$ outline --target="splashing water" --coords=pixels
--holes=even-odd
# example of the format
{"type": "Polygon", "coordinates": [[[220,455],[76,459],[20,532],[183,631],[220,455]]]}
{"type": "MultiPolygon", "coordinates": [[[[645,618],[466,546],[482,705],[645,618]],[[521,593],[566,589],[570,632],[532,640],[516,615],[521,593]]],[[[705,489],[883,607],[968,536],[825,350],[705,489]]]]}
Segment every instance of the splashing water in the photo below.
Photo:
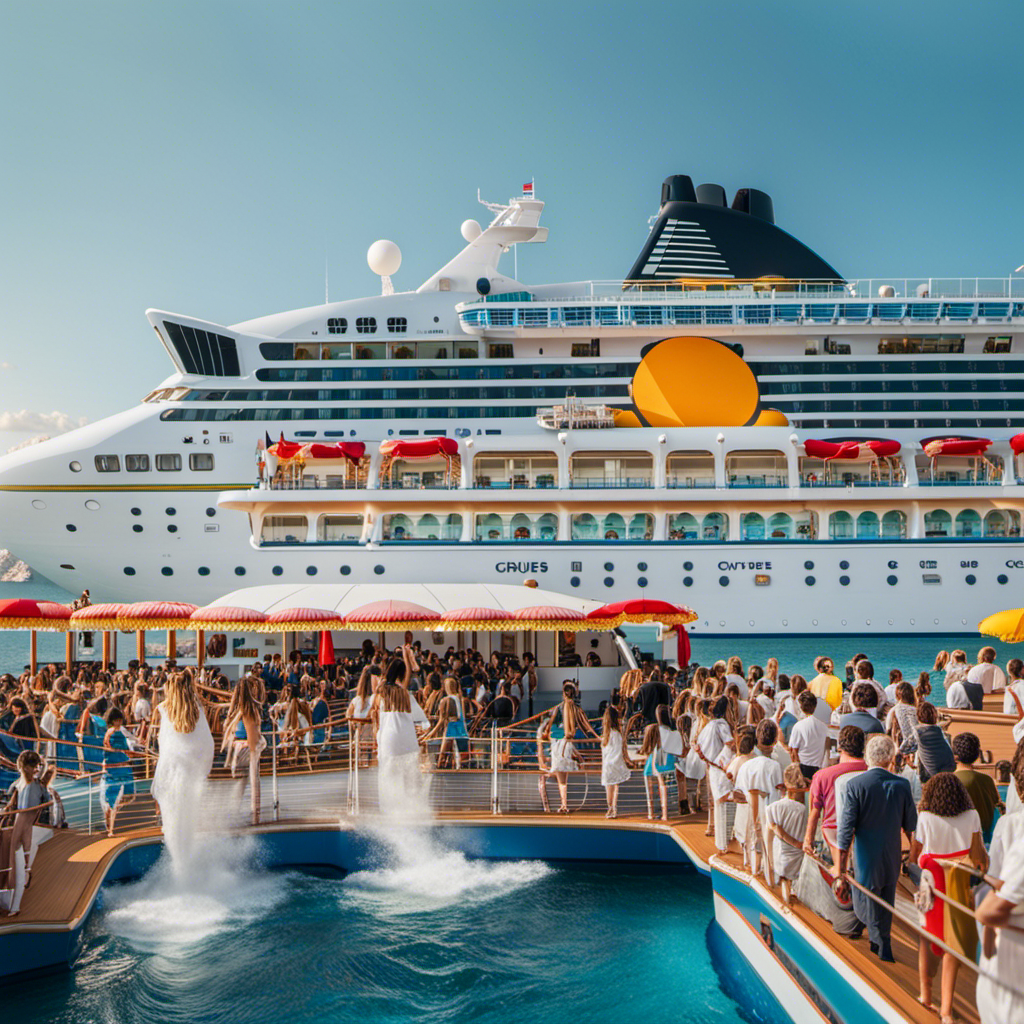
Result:
{"type": "Polygon", "coordinates": [[[233,838],[206,834],[195,845],[187,869],[167,851],[140,881],[106,889],[104,896],[104,927],[140,950],[171,956],[184,955],[188,949],[226,929],[236,928],[264,916],[284,899],[288,882],[283,874],[260,871],[257,842],[251,837],[233,838]]]}

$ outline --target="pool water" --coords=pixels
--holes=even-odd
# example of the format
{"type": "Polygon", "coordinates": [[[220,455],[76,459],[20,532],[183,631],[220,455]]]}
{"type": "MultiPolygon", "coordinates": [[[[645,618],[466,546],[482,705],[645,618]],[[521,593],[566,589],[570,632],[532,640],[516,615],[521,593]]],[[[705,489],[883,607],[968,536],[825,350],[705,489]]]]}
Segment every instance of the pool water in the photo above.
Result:
{"type": "Polygon", "coordinates": [[[383,859],[380,869],[345,875],[324,870],[270,872],[252,866],[226,867],[178,892],[162,860],[139,882],[108,886],[85,928],[81,955],[72,971],[7,988],[3,997],[8,1020],[119,1024],[193,1022],[384,1022],[503,1022],[514,1020],[613,1022],[649,1020],[785,1024],[785,1015],[713,923],[710,881],[694,872],[645,866],[572,865],[466,860],[461,853],[432,851],[430,858],[383,859]]]}

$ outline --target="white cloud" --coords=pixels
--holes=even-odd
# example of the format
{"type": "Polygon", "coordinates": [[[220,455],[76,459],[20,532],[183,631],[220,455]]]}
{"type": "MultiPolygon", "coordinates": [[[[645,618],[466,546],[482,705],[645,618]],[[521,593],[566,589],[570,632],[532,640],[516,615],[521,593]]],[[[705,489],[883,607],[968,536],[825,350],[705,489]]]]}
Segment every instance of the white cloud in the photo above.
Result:
{"type": "Polygon", "coordinates": [[[12,370],[15,368],[13,364],[9,362],[4,361],[0,363],[0,370],[12,370]]]}
{"type": "Polygon", "coordinates": [[[35,412],[23,409],[19,411],[10,411],[0,412],[0,431],[36,434],[40,433],[59,434],[86,424],[88,421],[86,417],[74,417],[69,414],[57,411],[49,412],[35,412]]]}

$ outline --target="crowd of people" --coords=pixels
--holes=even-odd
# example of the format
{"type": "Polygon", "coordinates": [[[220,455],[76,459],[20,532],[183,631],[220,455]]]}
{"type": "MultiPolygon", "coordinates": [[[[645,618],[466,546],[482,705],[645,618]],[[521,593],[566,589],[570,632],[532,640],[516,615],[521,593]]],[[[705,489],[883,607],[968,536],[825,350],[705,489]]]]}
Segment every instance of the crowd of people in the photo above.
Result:
{"type": "MultiPolygon", "coordinates": [[[[130,663],[128,667],[47,665],[36,673],[0,676],[0,779],[7,794],[0,851],[0,908],[17,914],[40,834],[64,823],[55,778],[96,773],[108,831],[113,835],[119,810],[135,799],[136,763],[161,751],[160,730],[191,731],[199,714],[218,738],[223,767],[237,782],[238,800],[249,788],[251,822],[260,822],[260,755],[272,743],[279,763],[311,768],[348,738],[357,762],[427,753],[433,768],[454,769],[475,766],[474,736],[501,735],[502,765],[536,771],[542,808],[550,812],[549,786],[554,783],[559,813],[568,814],[571,775],[600,770],[608,818],[618,817],[620,792],[634,771],[641,774],[649,819],[707,812],[707,831],[719,851],[738,850],[747,868],[828,918],[838,932],[857,938],[866,930],[871,950],[883,961],[892,961],[892,910],[901,873],[926,878],[935,898],[921,911],[927,934],[919,948],[920,1001],[933,1008],[934,977],[939,974],[938,1014],[949,1020],[960,957],[975,959],[978,920],[983,926],[978,1006],[996,1007],[985,1020],[1001,1020],[1013,991],[986,977],[1006,977],[1022,956],[1015,933],[1002,927],[1024,909],[1024,743],[1011,761],[980,770],[992,758],[971,731],[950,737],[941,711],[931,700],[931,675],[944,670],[948,707],[981,708],[986,693],[1004,692],[1004,708],[1018,720],[1013,739],[1024,740],[1024,663],[1016,658],[1000,670],[992,648],[983,648],[972,666],[963,651],[940,652],[934,670],[910,682],[895,668],[882,678],[865,654],[852,659],[841,679],[828,656],[816,658],[812,677],[782,674],[775,659],[745,668],[739,658],[681,669],[648,661],[628,671],[592,717],[583,710],[575,683],[566,681],[556,706],[532,714],[538,681],[535,658],[424,649],[409,636],[390,652],[367,641],[357,655],[325,668],[301,653],[267,656],[232,683],[216,669],[130,663]],[[1008,787],[1004,797],[993,780],[992,769],[1008,787]],[[977,918],[962,910],[977,903],[977,918]]],[[[151,792],[160,801],[158,775],[151,792]]]]}

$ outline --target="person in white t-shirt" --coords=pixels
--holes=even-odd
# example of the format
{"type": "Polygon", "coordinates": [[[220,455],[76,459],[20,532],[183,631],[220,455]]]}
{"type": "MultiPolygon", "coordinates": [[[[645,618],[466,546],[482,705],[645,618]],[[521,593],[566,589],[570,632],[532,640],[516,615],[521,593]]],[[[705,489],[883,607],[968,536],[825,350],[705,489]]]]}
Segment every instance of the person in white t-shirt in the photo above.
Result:
{"type": "Polygon", "coordinates": [[[858,683],[868,683],[873,686],[878,695],[878,708],[881,711],[887,703],[887,697],[885,689],[874,679],[874,671],[873,664],[865,658],[857,662],[854,670],[856,678],[854,685],[858,683]]]}
{"type": "Polygon", "coordinates": [[[740,699],[746,701],[749,697],[749,689],[746,678],[744,677],[742,661],[739,657],[733,656],[727,662],[725,679],[726,685],[735,684],[738,686],[740,699]]]}
{"type": "Polygon", "coordinates": [[[996,653],[994,648],[987,646],[978,651],[978,663],[968,671],[967,678],[969,682],[980,684],[986,694],[1006,690],[1006,677],[1002,670],[994,664],[996,653]]]}
{"type": "Polygon", "coordinates": [[[1006,667],[1008,679],[1004,695],[1003,708],[1003,714],[1019,715],[1018,702],[1013,699],[1015,694],[1020,704],[1024,708],[1024,661],[1018,658],[1009,660],[1006,667]]]}
{"type": "Polygon", "coordinates": [[[899,684],[904,681],[902,672],[898,669],[891,669],[889,676],[890,681],[889,685],[885,687],[884,692],[885,701],[890,705],[895,705],[897,701],[896,689],[899,684]]]}
{"type": "Polygon", "coordinates": [[[747,830],[744,851],[744,862],[756,874],[759,870],[759,858],[763,848],[762,837],[765,808],[779,798],[784,789],[782,768],[773,755],[779,732],[777,724],[768,718],[758,723],[756,735],[757,752],[739,768],[735,781],[735,790],[741,792],[747,805],[747,830]]]}
{"type": "MultiPolygon", "coordinates": [[[[766,831],[772,834],[771,866],[775,875],[780,877],[783,900],[790,904],[790,883],[799,877],[804,855],[801,841],[805,831],[808,814],[805,799],[808,782],[797,764],[790,764],[783,774],[786,791],[785,797],[772,803],[765,811],[766,831]]],[[[774,881],[769,874],[769,883],[774,881]]]]}
{"type": "Polygon", "coordinates": [[[135,684],[134,693],[133,716],[136,734],[140,741],[144,741],[148,733],[152,716],[152,709],[149,686],[145,683],[140,681],[135,684]]]}
{"type": "Polygon", "coordinates": [[[825,762],[825,750],[829,724],[816,716],[815,711],[818,700],[810,691],[804,691],[799,696],[798,701],[801,712],[806,716],[793,726],[788,743],[791,757],[799,763],[805,778],[810,780],[816,772],[825,762]]]}

